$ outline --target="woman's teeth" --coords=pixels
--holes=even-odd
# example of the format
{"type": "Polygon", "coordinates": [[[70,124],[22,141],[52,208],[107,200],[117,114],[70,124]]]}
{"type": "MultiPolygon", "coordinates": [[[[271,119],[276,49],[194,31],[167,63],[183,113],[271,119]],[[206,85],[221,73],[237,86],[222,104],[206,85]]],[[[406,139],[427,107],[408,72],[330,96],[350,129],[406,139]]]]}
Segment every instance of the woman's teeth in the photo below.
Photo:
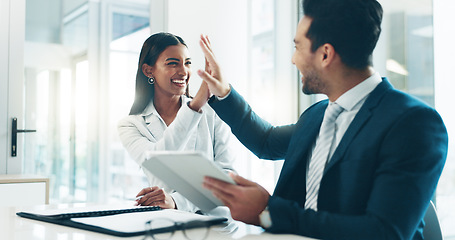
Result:
{"type": "Polygon", "coordinates": [[[184,80],[172,79],[172,82],[178,84],[185,84],[186,82],[186,80],[184,80]]]}

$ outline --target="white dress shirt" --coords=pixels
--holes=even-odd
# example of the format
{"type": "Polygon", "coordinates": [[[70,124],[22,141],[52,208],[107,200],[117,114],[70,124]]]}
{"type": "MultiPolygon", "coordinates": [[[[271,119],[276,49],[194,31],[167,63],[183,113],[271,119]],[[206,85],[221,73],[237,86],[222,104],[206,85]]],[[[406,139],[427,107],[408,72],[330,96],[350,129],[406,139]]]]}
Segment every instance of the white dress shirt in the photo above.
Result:
{"type": "Polygon", "coordinates": [[[335,138],[335,143],[331,150],[329,154],[329,161],[349,126],[371,92],[376,88],[378,84],[382,82],[381,76],[377,72],[351,89],[346,92],[338,98],[335,102],[339,105],[345,110],[341,113],[336,120],[336,124],[337,128],[335,138]]]}
{"type": "MultiPolygon", "coordinates": [[[[182,96],[182,105],[177,114],[173,122],[167,126],[156,110],[152,100],[141,114],[135,115],[130,115],[121,120],[118,125],[119,136],[122,143],[130,155],[140,166],[145,159],[145,155],[147,151],[161,151],[165,150],[184,151],[198,151],[206,155],[207,158],[214,161],[222,168],[226,170],[233,170],[232,164],[235,158],[234,152],[230,144],[231,134],[230,128],[225,124],[207,104],[202,107],[201,112],[194,111],[188,107],[189,98],[182,96]]],[[[195,212],[199,209],[181,195],[170,188],[150,172],[143,168],[143,170],[149,181],[150,186],[159,186],[171,194],[175,201],[178,209],[195,212]]]]}
{"type": "MultiPolygon", "coordinates": [[[[331,147],[328,158],[329,162],[336,148],[340,142],[346,131],[360,109],[363,105],[366,99],[372,91],[376,88],[378,84],[382,82],[381,76],[376,72],[368,78],[346,92],[338,98],[335,102],[339,105],[344,109],[337,118],[335,122],[336,126],[335,140],[333,145],[331,147]]],[[[314,151],[316,140],[313,146],[313,151],[314,151]]],[[[311,160],[311,154],[308,159],[311,160]]]]}

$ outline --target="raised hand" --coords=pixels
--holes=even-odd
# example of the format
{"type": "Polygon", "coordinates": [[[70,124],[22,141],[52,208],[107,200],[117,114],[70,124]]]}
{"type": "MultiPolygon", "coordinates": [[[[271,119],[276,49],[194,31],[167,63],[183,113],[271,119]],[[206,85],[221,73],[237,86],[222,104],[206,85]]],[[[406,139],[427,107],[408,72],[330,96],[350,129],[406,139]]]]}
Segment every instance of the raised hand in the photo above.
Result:
{"type": "MultiPolygon", "coordinates": [[[[202,81],[200,88],[195,96],[190,103],[189,106],[192,109],[199,112],[202,107],[207,101],[211,96],[211,94],[208,87],[206,82],[202,81]]],[[[211,71],[209,62],[208,61],[206,57],[205,60],[205,73],[206,71],[209,75],[213,71],[211,71]]],[[[211,52],[211,47],[208,38],[206,38],[206,39],[208,43],[208,48],[211,52]]],[[[202,39],[202,34],[201,37],[202,39]]]]}
{"type": "Polygon", "coordinates": [[[206,70],[198,70],[199,76],[206,82],[211,93],[219,97],[223,97],[227,95],[230,91],[230,86],[228,82],[223,80],[220,69],[212,51],[211,47],[210,42],[207,36],[201,35],[200,45],[203,52],[205,56],[206,62],[206,70]]]}

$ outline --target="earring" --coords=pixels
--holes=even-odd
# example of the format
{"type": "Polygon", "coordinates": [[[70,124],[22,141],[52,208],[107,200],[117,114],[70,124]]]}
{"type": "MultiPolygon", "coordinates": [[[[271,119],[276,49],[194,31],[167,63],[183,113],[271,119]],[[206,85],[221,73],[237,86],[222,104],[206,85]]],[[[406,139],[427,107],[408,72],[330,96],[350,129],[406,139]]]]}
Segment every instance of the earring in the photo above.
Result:
{"type": "Polygon", "coordinates": [[[154,84],[155,80],[155,78],[151,75],[152,76],[148,77],[148,83],[152,85],[154,84]]]}

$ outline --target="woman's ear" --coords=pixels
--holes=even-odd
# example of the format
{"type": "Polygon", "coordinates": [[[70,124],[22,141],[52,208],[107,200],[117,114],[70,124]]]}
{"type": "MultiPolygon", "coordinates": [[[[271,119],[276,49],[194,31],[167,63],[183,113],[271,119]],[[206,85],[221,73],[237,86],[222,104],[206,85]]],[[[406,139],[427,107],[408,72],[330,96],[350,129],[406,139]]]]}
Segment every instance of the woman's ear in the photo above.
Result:
{"type": "Polygon", "coordinates": [[[145,62],[142,66],[142,71],[145,76],[149,77],[153,75],[153,67],[148,65],[149,64],[145,64],[145,62]]]}

